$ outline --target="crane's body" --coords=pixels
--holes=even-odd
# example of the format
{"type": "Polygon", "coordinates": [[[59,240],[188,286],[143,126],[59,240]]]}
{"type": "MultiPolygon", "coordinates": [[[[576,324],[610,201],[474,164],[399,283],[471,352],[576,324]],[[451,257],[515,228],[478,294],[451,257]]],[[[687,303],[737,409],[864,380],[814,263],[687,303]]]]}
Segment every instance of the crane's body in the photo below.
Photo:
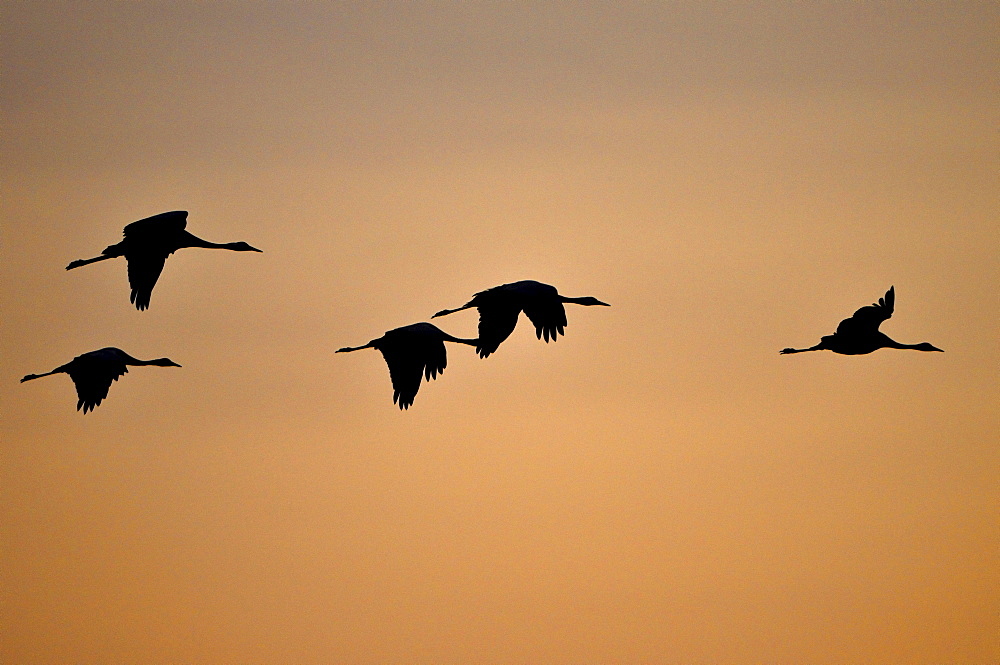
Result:
{"type": "Polygon", "coordinates": [[[882,348],[907,349],[925,351],[943,351],[929,343],[907,344],[897,342],[878,330],[881,323],[891,317],[894,311],[894,287],[890,287],[883,298],[876,303],[860,308],[849,318],[841,321],[834,334],[822,337],[819,343],[813,347],[802,349],[787,348],[780,351],[781,354],[791,354],[819,350],[830,350],[836,353],[846,355],[865,355],[882,348]]]}
{"type": "Polygon", "coordinates": [[[130,223],[124,228],[122,241],[106,248],[99,257],[72,261],[65,269],[70,270],[88,264],[119,257],[125,257],[128,265],[128,276],[131,289],[130,301],[140,310],[148,309],[152,290],[158,279],[168,256],[181,248],[194,247],[261,252],[244,242],[222,243],[209,242],[195,236],[186,230],[187,211],[173,211],[159,214],[130,223]]]}
{"type": "Polygon", "coordinates": [[[118,348],[109,347],[81,354],[69,362],[43,374],[29,374],[22,378],[21,383],[59,373],[67,373],[74,382],[78,396],[77,410],[81,410],[85,413],[94,409],[107,397],[110,385],[128,371],[128,366],[146,366],[151,365],[167,367],[180,367],[180,365],[167,358],[163,358],[145,361],[137,359],[118,348]]]}
{"type": "Polygon", "coordinates": [[[600,305],[605,307],[610,305],[590,296],[577,298],[561,296],[555,287],[532,280],[524,280],[495,287],[476,293],[470,301],[461,307],[437,312],[434,318],[471,308],[478,309],[480,318],[477,351],[482,359],[494,353],[501,343],[507,339],[516,327],[519,314],[523,311],[535,327],[537,338],[547,342],[565,334],[564,329],[568,324],[563,303],[570,303],[588,306],[600,305]]]}
{"type": "Polygon", "coordinates": [[[401,410],[410,408],[419,389],[422,379],[431,380],[442,374],[447,364],[445,341],[475,346],[478,340],[457,338],[446,333],[430,323],[422,322],[394,329],[362,346],[338,348],[337,353],[355,351],[372,347],[380,351],[388,367],[394,392],[393,400],[401,410]]]}

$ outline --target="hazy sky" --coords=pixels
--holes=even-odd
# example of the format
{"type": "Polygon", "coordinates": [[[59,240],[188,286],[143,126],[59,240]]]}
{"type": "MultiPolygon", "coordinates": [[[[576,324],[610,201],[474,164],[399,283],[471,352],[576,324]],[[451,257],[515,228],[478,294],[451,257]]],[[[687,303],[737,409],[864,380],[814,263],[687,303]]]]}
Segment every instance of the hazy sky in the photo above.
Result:
{"type": "MultiPolygon", "coordinates": [[[[1000,258],[1000,7],[992,2],[334,3],[170,2],[0,2],[2,175],[0,197],[0,661],[14,663],[990,663],[1000,661],[1000,258]],[[466,347],[449,348],[449,368],[403,413],[394,407],[387,368],[377,352],[332,353],[463,303],[478,290],[519,279],[543,280],[571,296],[594,295],[612,308],[569,307],[567,337],[546,346],[525,323],[486,361],[466,347]],[[131,308],[124,260],[64,271],[72,259],[95,256],[134,219],[173,209],[190,210],[189,231],[212,241],[247,240],[263,255],[186,249],[170,258],[145,313],[131,308]],[[901,342],[933,342],[944,354],[884,350],[868,356],[777,355],[784,346],[808,347],[894,284],[897,312],[881,329],[901,342]],[[112,386],[108,401],[84,417],[65,374],[21,385],[17,380],[108,345],[144,358],[169,356],[183,368],[136,368],[112,386]]],[[[477,317],[471,310],[438,321],[452,335],[474,337],[477,317]]]]}

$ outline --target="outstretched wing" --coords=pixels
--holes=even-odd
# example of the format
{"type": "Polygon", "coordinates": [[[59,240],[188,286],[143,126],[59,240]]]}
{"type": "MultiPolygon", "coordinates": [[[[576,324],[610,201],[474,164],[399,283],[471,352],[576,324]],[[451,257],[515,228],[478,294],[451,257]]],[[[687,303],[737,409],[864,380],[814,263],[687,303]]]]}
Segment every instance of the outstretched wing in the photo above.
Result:
{"type": "Polygon", "coordinates": [[[837,335],[847,335],[870,334],[877,331],[881,323],[891,317],[894,310],[894,287],[890,287],[883,298],[880,298],[878,302],[858,309],[851,317],[842,321],[838,326],[837,335]]]}
{"type": "Polygon", "coordinates": [[[380,350],[389,368],[390,376],[394,391],[393,401],[402,409],[407,409],[413,402],[423,379],[432,380],[445,370],[447,364],[446,349],[439,329],[429,323],[419,323],[387,332],[376,347],[380,350]]]}
{"type": "Polygon", "coordinates": [[[424,362],[422,358],[418,358],[411,350],[394,347],[380,349],[384,359],[389,369],[392,386],[394,391],[393,402],[398,404],[400,409],[407,409],[412,404],[419,389],[424,372],[424,362]]]}
{"type": "Polygon", "coordinates": [[[131,289],[130,301],[140,310],[148,309],[152,291],[164,267],[166,256],[160,253],[150,252],[144,252],[140,254],[132,254],[127,256],[128,276],[131,289]]]}
{"type": "Polygon", "coordinates": [[[429,381],[437,378],[438,374],[442,374],[447,365],[447,361],[446,348],[443,340],[435,338],[435,339],[428,338],[424,341],[425,345],[422,350],[423,368],[423,374],[425,379],[429,381]]]}
{"type": "Polygon", "coordinates": [[[524,311],[535,327],[537,337],[547,342],[551,340],[555,341],[558,335],[565,334],[564,329],[567,324],[565,309],[562,303],[557,300],[545,298],[528,302],[524,306],[524,311]]]}
{"type": "Polygon", "coordinates": [[[163,232],[173,233],[185,230],[188,211],[172,211],[151,216],[131,223],[124,227],[123,235],[127,238],[134,238],[152,234],[165,233],[163,232]]]}
{"type": "Polygon", "coordinates": [[[107,397],[111,384],[128,371],[126,365],[109,366],[105,365],[99,366],[89,364],[84,367],[72,369],[68,372],[75,385],[78,396],[77,410],[81,410],[85,413],[91,411],[107,397]]]}
{"type": "Polygon", "coordinates": [[[511,335],[516,326],[520,311],[519,307],[511,305],[493,305],[488,307],[479,307],[478,343],[476,349],[481,358],[485,358],[497,350],[498,346],[511,335]]]}

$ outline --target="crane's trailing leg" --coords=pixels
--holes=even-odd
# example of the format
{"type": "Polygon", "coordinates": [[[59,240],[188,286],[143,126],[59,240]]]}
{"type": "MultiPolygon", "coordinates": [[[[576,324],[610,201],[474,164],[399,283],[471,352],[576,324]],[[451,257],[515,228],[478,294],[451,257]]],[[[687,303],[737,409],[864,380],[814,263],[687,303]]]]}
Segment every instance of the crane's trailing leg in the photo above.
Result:
{"type": "Polygon", "coordinates": [[[19,382],[24,382],[66,371],[66,365],[59,367],[52,371],[41,374],[29,374],[23,377],[19,382]]]}
{"type": "Polygon", "coordinates": [[[778,353],[783,354],[792,354],[806,352],[811,351],[822,350],[827,348],[821,343],[812,347],[804,349],[800,349],[788,348],[783,349],[778,353]]]}
{"type": "Polygon", "coordinates": [[[448,309],[442,310],[434,314],[431,318],[437,318],[470,308],[474,306],[473,303],[470,302],[458,308],[452,309],[448,309]]]}
{"type": "Polygon", "coordinates": [[[351,352],[369,348],[375,348],[373,344],[371,343],[365,345],[356,347],[344,347],[337,350],[336,353],[347,352],[351,352]]]}
{"type": "Polygon", "coordinates": [[[102,255],[97,257],[86,259],[75,260],[67,265],[66,270],[69,270],[97,262],[114,258],[117,258],[118,255],[102,255]]]}

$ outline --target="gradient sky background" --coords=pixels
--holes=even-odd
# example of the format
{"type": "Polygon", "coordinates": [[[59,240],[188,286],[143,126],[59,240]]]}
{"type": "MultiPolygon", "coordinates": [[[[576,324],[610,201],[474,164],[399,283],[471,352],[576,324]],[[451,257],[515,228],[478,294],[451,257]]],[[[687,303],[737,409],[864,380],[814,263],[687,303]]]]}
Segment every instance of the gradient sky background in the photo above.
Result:
{"type": "MultiPolygon", "coordinates": [[[[12,663],[994,663],[1000,660],[1000,477],[998,358],[1000,354],[1000,7],[995,3],[208,3],[4,2],[0,7],[3,172],[0,262],[0,661],[12,663]],[[488,361],[455,346],[445,376],[423,387],[408,413],[393,407],[387,369],[378,353],[333,354],[465,302],[476,290],[529,277],[612,303],[612,308],[570,308],[567,337],[546,346],[523,324],[488,361]],[[184,250],[169,260],[146,313],[131,308],[123,260],[65,272],[68,261],[96,255],[136,219],[174,208],[190,210],[189,230],[211,241],[247,240],[265,254],[184,250]],[[135,368],[92,415],[77,414],[72,383],[64,374],[19,386],[19,378],[111,344],[142,358],[169,356],[183,369],[135,368]],[[898,341],[935,343],[945,354],[884,350],[868,356],[778,355],[784,346],[807,346],[895,284],[897,313],[882,329],[898,341]]],[[[477,314],[465,311],[439,321],[453,335],[474,336],[477,314]]]]}

